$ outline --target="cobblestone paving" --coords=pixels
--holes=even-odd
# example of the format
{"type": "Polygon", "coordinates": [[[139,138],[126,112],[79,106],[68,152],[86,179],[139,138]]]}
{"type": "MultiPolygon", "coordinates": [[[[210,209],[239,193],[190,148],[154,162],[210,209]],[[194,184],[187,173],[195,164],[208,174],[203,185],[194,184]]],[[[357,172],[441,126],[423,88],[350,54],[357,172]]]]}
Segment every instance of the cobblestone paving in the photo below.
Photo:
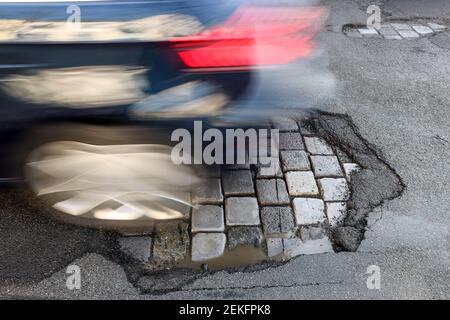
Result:
{"type": "Polygon", "coordinates": [[[366,37],[383,38],[389,40],[416,39],[422,37],[431,35],[448,30],[448,26],[440,23],[425,21],[400,21],[398,22],[383,23],[379,29],[375,29],[374,27],[360,26],[348,26],[344,27],[344,33],[351,37],[368,38],[366,37]]]}
{"type": "Polygon", "coordinates": [[[122,242],[128,254],[136,252],[136,259],[143,261],[159,261],[175,263],[189,258],[193,261],[207,263],[224,255],[226,250],[231,250],[240,245],[252,246],[264,250],[268,259],[285,260],[301,254],[313,254],[333,251],[329,229],[342,224],[347,212],[347,201],[350,195],[350,181],[351,173],[359,169],[358,164],[354,163],[342,151],[337,150],[322,139],[314,135],[293,119],[279,119],[273,125],[280,130],[280,148],[279,157],[272,158],[269,166],[262,167],[258,165],[238,165],[223,167],[220,171],[205,179],[203,184],[194,189],[192,193],[193,207],[188,228],[184,223],[173,231],[157,230],[153,236],[153,249],[151,254],[144,254],[142,248],[138,251],[129,249],[131,242],[122,242]],[[179,239],[186,239],[189,243],[185,244],[179,239]],[[190,235],[185,232],[187,227],[190,235]]]}

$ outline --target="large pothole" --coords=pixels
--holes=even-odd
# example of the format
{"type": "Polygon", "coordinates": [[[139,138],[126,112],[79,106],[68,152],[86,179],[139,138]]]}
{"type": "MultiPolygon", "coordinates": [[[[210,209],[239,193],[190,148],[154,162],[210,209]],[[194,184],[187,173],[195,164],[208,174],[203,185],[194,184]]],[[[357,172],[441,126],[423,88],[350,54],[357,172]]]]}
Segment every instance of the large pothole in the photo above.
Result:
{"type": "Polygon", "coordinates": [[[142,263],[128,265],[129,277],[144,291],[155,292],[173,290],[212,271],[222,269],[243,271],[257,267],[262,268],[287,261],[299,255],[343,251],[356,251],[364,236],[367,214],[384,201],[399,196],[404,188],[401,179],[383,159],[375,147],[363,139],[348,116],[325,113],[319,113],[305,120],[282,119],[274,125],[280,129],[280,157],[273,167],[263,168],[252,165],[240,165],[213,170],[206,183],[193,192],[192,199],[194,206],[189,220],[166,223],[155,229],[153,234],[145,237],[127,237],[119,240],[125,253],[142,263]]]}

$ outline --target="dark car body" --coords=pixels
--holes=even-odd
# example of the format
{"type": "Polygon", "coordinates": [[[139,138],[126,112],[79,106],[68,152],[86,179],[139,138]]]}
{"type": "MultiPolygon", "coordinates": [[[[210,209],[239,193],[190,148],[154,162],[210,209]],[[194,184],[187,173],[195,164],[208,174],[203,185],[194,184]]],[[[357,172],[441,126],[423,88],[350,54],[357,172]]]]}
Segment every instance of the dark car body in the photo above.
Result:
{"type": "Polygon", "coordinates": [[[240,0],[212,1],[208,0],[116,1],[82,1],[66,2],[51,0],[47,2],[0,2],[0,180],[5,183],[24,179],[24,166],[29,153],[40,145],[54,141],[78,141],[95,145],[137,143],[165,139],[162,144],[170,145],[170,132],[177,128],[192,128],[193,120],[203,120],[205,126],[218,128],[235,127],[267,127],[269,118],[313,108],[321,98],[329,96],[333,88],[333,82],[316,37],[323,26],[327,11],[313,0],[289,1],[250,1],[240,0]]]}

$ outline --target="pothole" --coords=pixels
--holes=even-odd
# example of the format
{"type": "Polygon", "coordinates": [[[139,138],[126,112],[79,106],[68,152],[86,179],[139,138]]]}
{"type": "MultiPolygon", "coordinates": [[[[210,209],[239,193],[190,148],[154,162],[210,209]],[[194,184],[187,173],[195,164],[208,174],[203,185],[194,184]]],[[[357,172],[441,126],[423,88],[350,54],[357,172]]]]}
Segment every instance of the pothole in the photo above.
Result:
{"type": "Polygon", "coordinates": [[[407,40],[418,39],[424,37],[428,37],[444,31],[448,30],[448,26],[443,23],[424,19],[417,20],[394,20],[387,22],[381,24],[380,28],[369,27],[365,25],[351,24],[347,24],[343,26],[342,31],[346,36],[357,38],[382,38],[388,40],[401,40],[405,39],[407,40]]]}
{"type": "Polygon", "coordinates": [[[242,271],[257,265],[264,267],[283,262],[300,255],[343,251],[355,251],[364,237],[367,214],[384,201],[399,196],[404,188],[401,179],[383,159],[375,147],[363,139],[348,116],[320,113],[306,120],[282,119],[273,125],[280,130],[280,156],[273,166],[264,168],[252,165],[239,165],[212,170],[206,182],[193,192],[192,199],[194,205],[189,220],[164,223],[137,245],[125,246],[126,241],[137,241],[143,237],[129,237],[121,239],[122,249],[141,263],[142,268],[134,272],[134,282],[145,291],[171,290],[208,272],[222,269],[242,271]],[[161,284],[151,288],[167,269],[171,269],[171,279],[166,286],[161,284]]]}

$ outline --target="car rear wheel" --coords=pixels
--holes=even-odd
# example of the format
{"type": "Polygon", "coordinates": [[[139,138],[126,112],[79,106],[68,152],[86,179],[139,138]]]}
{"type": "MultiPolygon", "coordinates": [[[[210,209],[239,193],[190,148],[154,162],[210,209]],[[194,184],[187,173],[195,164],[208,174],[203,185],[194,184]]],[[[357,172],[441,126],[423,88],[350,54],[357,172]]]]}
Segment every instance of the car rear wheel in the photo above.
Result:
{"type": "Polygon", "coordinates": [[[25,160],[25,178],[32,190],[52,208],[53,215],[67,222],[90,227],[117,230],[126,233],[139,233],[150,231],[156,223],[177,219],[183,219],[189,216],[191,187],[200,182],[192,167],[184,165],[175,165],[171,160],[171,148],[167,137],[159,131],[138,130],[128,128],[115,130],[107,128],[112,134],[101,136],[97,135],[101,129],[82,126],[76,129],[55,131],[52,138],[47,136],[48,130],[41,131],[44,142],[37,143],[25,160]],[[68,131],[80,133],[72,136],[68,131]],[[124,130],[124,134],[120,135],[120,130],[124,130]],[[89,132],[94,136],[88,137],[89,132]]]}

